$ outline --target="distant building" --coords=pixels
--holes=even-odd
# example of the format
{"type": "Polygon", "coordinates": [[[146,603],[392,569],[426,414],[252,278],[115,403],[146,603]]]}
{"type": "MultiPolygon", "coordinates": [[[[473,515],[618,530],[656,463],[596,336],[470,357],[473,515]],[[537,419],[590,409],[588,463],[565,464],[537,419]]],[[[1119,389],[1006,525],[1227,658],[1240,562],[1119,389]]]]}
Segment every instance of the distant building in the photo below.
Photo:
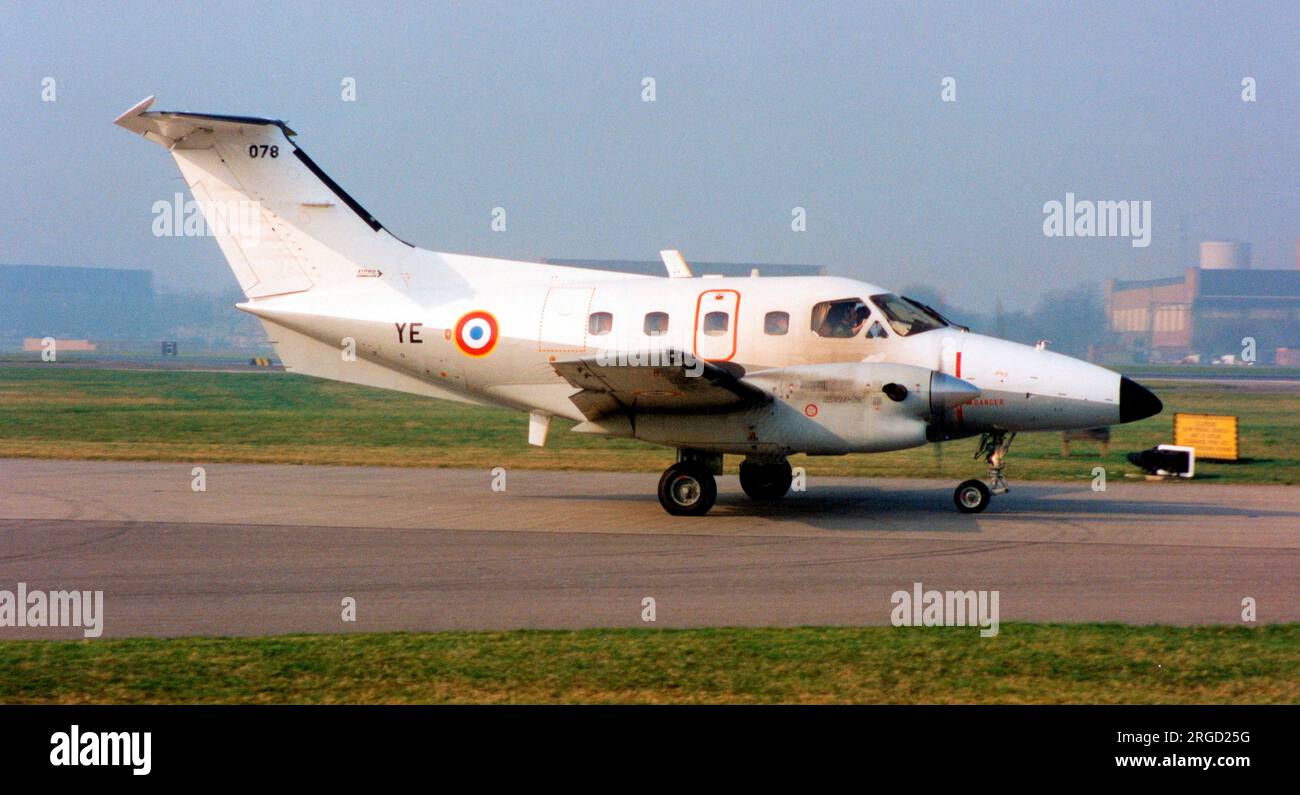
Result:
{"type": "Polygon", "coordinates": [[[21,346],[25,337],[46,338],[87,339],[92,341],[152,339],[158,335],[152,277],[149,270],[21,265],[0,265],[0,345],[13,348],[21,346]]]}
{"type": "Polygon", "coordinates": [[[1268,364],[1291,358],[1289,351],[1300,347],[1300,268],[1285,270],[1250,269],[1248,245],[1218,241],[1202,245],[1202,266],[1188,268],[1181,277],[1139,281],[1108,280],[1104,300],[1110,330],[1124,356],[1137,361],[1176,362],[1191,357],[1207,362],[1226,355],[1241,357],[1244,338],[1253,338],[1258,362],[1268,364]]]}
{"type": "MultiPolygon", "coordinates": [[[[827,275],[825,266],[788,264],[700,262],[687,260],[694,276],[711,275],[742,277],[750,276],[753,270],[758,270],[761,276],[810,276],[827,275]]],[[[581,259],[543,259],[547,264],[661,276],[667,275],[665,267],[661,260],[603,260],[581,259]]]]}

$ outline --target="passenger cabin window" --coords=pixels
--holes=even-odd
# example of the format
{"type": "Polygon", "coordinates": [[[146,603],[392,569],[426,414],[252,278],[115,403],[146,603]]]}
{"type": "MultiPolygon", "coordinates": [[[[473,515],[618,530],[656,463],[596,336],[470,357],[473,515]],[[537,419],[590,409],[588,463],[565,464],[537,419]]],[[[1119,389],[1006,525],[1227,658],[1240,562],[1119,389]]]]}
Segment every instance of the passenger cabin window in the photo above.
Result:
{"type": "Polygon", "coordinates": [[[901,336],[909,336],[949,325],[937,312],[921,303],[895,294],[881,294],[870,297],[872,301],[880,309],[895,332],[901,336]]]}
{"type": "Polygon", "coordinates": [[[788,333],[789,329],[789,313],[782,311],[772,311],[765,314],[764,327],[764,332],[768,335],[784,335],[788,333]]]}
{"type": "Polygon", "coordinates": [[[645,315],[644,322],[644,333],[648,336],[658,336],[666,334],[668,330],[669,320],[668,314],[663,312],[650,312],[645,315]]]}
{"type": "Polygon", "coordinates": [[[811,319],[811,329],[820,336],[827,338],[852,338],[860,333],[870,313],[869,307],[860,299],[848,298],[819,303],[814,306],[811,319]]]}
{"type": "Polygon", "coordinates": [[[608,312],[597,312],[589,315],[588,326],[588,334],[595,336],[609,334],[612,330],[612,314],[608,312]]]}
{"type": "Polygon", "coordinates": [[[719,311],[714,311],[706,314],[704,318],[702,330],[704,334],[711,336],[720,336],[728,332],[730,318],[728,313],[719,311]]]}

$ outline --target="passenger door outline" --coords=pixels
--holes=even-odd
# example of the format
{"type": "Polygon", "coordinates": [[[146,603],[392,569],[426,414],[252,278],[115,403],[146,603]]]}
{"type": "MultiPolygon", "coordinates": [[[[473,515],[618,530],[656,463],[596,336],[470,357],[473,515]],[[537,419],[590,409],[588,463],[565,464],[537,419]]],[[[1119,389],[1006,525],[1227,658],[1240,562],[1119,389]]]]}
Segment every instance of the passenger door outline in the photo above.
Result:
{"type": "Polygon", "coordinates": [[[733,289],[704,290],[698,297],[695,315],[693,341],[693,352],[696,357],[708,361],[729,361],[736,355],[739,324],[739,305],[741,296],[739,292],[733,289]],[[716,336],[702,334],[702,325],[705,315],[713,311],[725,311],[730,317],[730,326],[727,334],[716,336]]]}

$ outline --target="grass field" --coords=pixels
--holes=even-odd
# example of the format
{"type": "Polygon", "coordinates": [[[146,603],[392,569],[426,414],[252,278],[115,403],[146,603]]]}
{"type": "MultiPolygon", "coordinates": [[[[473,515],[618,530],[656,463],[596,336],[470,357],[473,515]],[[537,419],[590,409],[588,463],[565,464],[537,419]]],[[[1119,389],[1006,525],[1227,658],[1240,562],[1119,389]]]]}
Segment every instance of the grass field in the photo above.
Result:
{"type": "MultiPolygon", "coordinates": [[[[545,449],[526,445],[527,418],[522,413],[461,405],[281,373],[164,372],[67,369],[48,367],[0,368],[0,457],[18,457],[450,467],[494,467],[658,471],[673,461],[674,452],[636,442],[567,433],[568,423],[558,422],[545,449]]],[[[1101,457],[1098,446],[1076,442],[1071,459],[1061,455],[1059,433],[1023,434],[1014,443],[1007,475],[1012,479],[1090,480],[1094,466],[1105,466],[1111,478],[1138,471],[1124,460],[1125,453],[1172,441],[1172,412],[1185,411],[1238,414],[1244,463],[1198,463],[1198,476],[1217,482],[1300,483],[1300,389],[1289,385],[1273,387],[1151,382],[1166,404],[1166,413],[1142,422],[1113,428],[1110,455],[1101,457]]],[[[791,459],[814,475],[911,476],[954,480],[984,476],[984,463],[973,460],[977,440],[970,439],[887,454],[791,459]]]]}
{"type": "Polygon", "coordinates": [[[1179,378],[1187,378],[1210,377],[1218,379],[1230,378],[1243,379],[1271,379],[1300,377],[1300,367],[1257,366],[1190,365],[1180,364],[1131,364],[1115,367],[1126,375],[1137,379],[1166,377],[1179,378]]]}
{"type": "Polygon", "coordinates": [[[998,637],[983,640],[973,628],[846,628],[538,631],[310,636],[242,639],[216,638],[0,642],[0,703],[998,703],[1297,703],[1300,699],[1300,625],[1224,628],[1004,624],[998,637]]]}

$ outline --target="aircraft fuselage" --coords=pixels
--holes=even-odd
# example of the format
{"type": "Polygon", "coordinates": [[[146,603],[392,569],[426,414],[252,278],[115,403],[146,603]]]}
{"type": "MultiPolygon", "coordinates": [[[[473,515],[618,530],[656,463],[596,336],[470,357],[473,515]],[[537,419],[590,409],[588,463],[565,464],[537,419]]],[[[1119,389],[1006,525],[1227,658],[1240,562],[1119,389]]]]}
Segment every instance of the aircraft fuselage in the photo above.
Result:
{"type": "MultiPolygon", "coordinates": [[[[355,340],[357,355],[447,391],[451,397],[556,415],[581,422],[585,419],[569,399],[575,389],[551,367],[557,361],[623,351],[682,350],[709,362],[737,364],[748,375],[799,365],[870,362],[912,365],[960,378],[979,389],[979,396],[944,411],[943,424],[949,439],[996,430],[1014,431],[1092,428],[1120,422],[1120,375],[1062,354],[945,326],[903,334],[872,298],[890,291],[861,281],[833,277],[619,278],[593,270],[588,281],[577,280],[567,268],[565,278],[519,282],[438,300],[437,291],[412,290],[398,306],[387,292],[372,305],[363,294],[323,306],[321,296],[314,296],[309,310],[294,311],[294,296],[281,297],[272,308],[261,303],[243,306],[259,315],[337,347],[344,338],[355,340]],[[827,337],[813,327],[816,304],[860,299],[870,311],[855,333],[827,337]],[[483,344],[468,337],[475,329],[456,331],[467,316],[485,338],[483,344]],[[772,313],[787,315],[783,324],[772,325],[772,313]]],[[[823,405],[787,385],[773,392],[812,423],[825,422],[823,405]]],[[[824,391],[821,402],[862,398],[870,407],[870,385],[841,380],[842,395],[824,391]]],[[[907,436],[862,446],[863,450],[896,449],[926,442],[924,437],[907,436]]]]}

